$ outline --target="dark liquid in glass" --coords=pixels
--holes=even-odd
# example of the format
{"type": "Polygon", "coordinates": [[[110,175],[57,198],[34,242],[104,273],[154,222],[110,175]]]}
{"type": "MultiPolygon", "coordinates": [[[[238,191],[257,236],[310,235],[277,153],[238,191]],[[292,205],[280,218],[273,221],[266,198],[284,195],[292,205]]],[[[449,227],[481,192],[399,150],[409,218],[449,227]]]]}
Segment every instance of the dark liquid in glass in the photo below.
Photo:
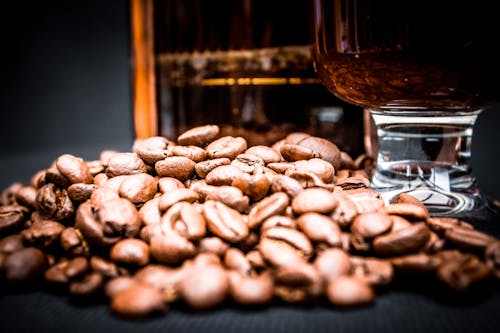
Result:
{"type": "Polygon", "coordinates": [[[471,111],[486,107],[500,101],[500,91],[498,83],[500,76],[500,54],[498,50],[499,33],[497,12],[493,7],[494,2],[485,1],[463,2],[445,0],[431,1],[425,0],[413,1],[379,0],[352,1],[340,0],[317,0],[316,11],[322,3],[323,14],[315,13],[315,24],[317,41],[315,51],[316,71],[324,83],[335,95],[352,104],[382,110],[452,110],[471,111]]]}

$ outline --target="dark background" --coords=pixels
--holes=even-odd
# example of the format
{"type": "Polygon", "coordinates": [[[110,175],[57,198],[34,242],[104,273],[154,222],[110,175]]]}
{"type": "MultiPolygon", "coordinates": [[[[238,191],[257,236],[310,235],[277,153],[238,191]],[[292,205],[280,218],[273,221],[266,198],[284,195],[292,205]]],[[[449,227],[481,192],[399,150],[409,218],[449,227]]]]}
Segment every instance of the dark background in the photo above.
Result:
{"type": "MultiPolygon", "coordinates": [[[[0,12],[1,35],[0,162],[0,188],[4,188],[14,181],[28,182],[30,176],[41,168],[45,168],[61,153],[70,153],[88,159],[97,159],[103,149],[130,150],[134,138],[132,114],[129,0],[95,1],[49,1],[10,1],[3,3],[0,12]]],[[[500,173],[498,166],[500,151],[500,105],[484,110],[477,121],[474,132],[472,166],[480,188],[488,195],[500,200],[500,173]]]]}

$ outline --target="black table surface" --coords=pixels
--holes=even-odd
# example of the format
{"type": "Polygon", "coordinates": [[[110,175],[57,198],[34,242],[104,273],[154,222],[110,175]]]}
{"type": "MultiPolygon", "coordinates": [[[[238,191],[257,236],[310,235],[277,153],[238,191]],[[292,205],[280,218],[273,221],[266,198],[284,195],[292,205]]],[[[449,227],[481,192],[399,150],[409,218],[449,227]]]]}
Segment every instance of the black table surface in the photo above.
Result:
{"type": "MultiPolygon", "coordinates": [[[[431,279],[417,278],[413,280],[397,281],[388,288],[378,291],[375,303],[369,307],[345,310],[336,308],[326,303],[291,305],[277,303],[261,308],[245,308],[226,304],[212,311],[195,312],[174,304],[168,311],[159,316],[142,320],[127,320],[112,314],[105,300],[96,300],[84,303],[78,302],[63,293],[58,293],[40,286],[34,286],[29,289],[15,289],[4,283],[0,283],[0,332],[194,332],[402,332],[500,332],[500,289],[497,284],[481,286],[466,294],[457,293],[431,279]]],[[[0,171],[2,185],[17,181],[27,183],[36,170],[46,168],[62,151],[41,151],[30,155],[3,156],[0,171]]],[[[497,215],[490,215],[487,219],[475,223],[476,228],[500,237],[500,223],[497,215]]],[[[97,148],[80,148],[70,151],[89,160],[97,156],[97,148]]],[[[128,142],[113,149],[125,151],[129,149],[128,142]]]]}

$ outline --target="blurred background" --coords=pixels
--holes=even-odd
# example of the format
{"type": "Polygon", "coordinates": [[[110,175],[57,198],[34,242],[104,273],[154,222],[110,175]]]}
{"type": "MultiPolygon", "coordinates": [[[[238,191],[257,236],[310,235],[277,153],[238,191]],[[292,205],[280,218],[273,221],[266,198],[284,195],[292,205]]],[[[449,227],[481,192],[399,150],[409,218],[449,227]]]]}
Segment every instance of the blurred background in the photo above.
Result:
{"type": "MultiPolygon", "coordinates": [[[[131,76],[130,9],[128,0],[44,1],[6,1],[2,7],[0,20],[2,39],[1,65],[0,132],[0,190],[15,181],[26,183],[35,172],[46,167],[60,154],[69,153],[87,159],[97,159],[101,151],[107,149],[130,151],[134,137],[132,111],[131,76]]],[[[498,166],[500,159],[500,104],[483,111],[476,124],[473,139],[472,167],[480,188],[488,195],[500,200],[500,172],[498,166]]]]}

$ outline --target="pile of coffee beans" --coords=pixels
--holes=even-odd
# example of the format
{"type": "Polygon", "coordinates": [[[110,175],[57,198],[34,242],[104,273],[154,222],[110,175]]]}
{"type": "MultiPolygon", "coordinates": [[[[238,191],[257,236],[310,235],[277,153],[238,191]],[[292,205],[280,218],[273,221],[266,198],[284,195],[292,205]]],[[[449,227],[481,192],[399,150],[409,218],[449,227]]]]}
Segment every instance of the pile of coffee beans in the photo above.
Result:
{"type": "Polygon", "coordinates": [[[372,305],[379,291],[389,288],[396,277],[426,276],[457,292],[466,291],[479,283],[499,281],[500,275],[500,240],[459,219],[430,217],[427,209],[420,201],[407,194],[401,194],[393,202],[385,204],[379,193],[369,187],[373,161],[363,155],[354,159],[328,140],[298,132],[291,133],[271,146],[248,146],[244,137],[223,136],[216,125],[194,127],[180,135],[175,142],[159,136],[135,141],[130,152],[102,151],[99,160],[88,161],[70,154],[61,155],[47,168],[34,174],[29,185],[14,183],[2,192],[0,198],[0,283],[22,286],[39,283],[61,289],[72,297],[83,298],[99,295],[108,301],[112,313],[127,318],[139,318],[163,313],[178,303],[194,311],[215,309],[223,304],[258,307],[279,302],[287,304],[307,304],[318,301],[344,308],[372,305]]]}

